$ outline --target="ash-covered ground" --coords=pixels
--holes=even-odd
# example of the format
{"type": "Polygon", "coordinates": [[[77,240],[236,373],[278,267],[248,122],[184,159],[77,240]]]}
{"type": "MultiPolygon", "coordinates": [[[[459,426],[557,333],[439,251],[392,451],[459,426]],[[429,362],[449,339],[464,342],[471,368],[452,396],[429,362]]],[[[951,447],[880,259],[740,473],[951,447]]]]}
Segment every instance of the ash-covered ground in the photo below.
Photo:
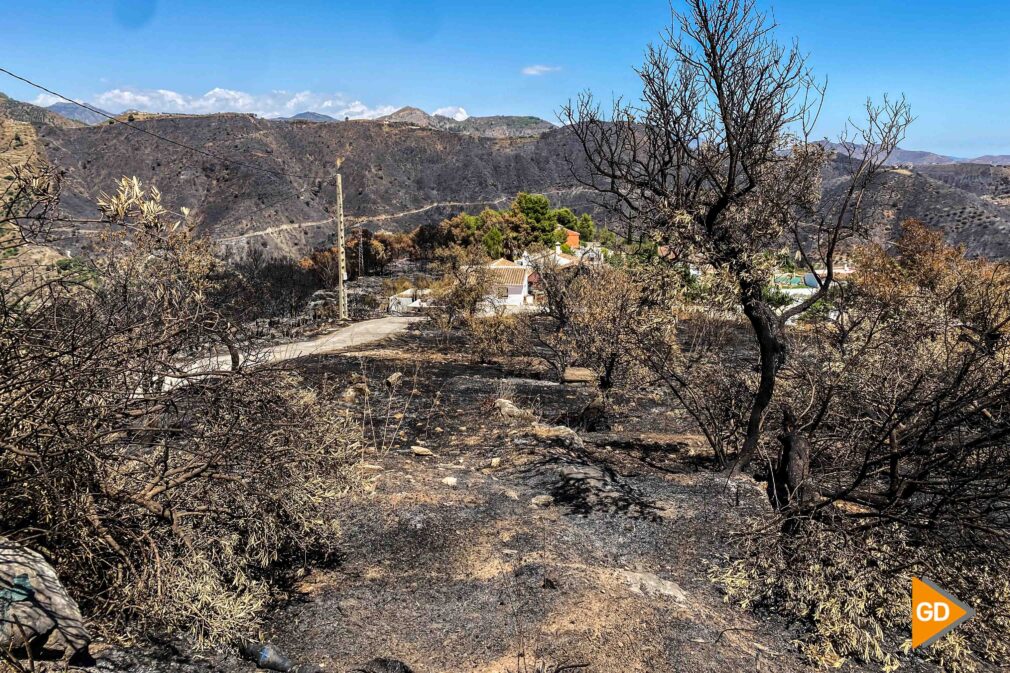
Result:
{"type": "MultiPolygon", "coordinates": [[[[603,673],[670,672],[807,671],[790,641],[796,636],[773,616],[761,620],[728,604],[706,576],[709,563],[721,563],[732,549],[731,538],[766,501],[762,486],[748,478],[729,481],[712,467],[700,439],[683,431],[683,421],[658,390],[641,389],[617,398],[605,432],[575,429],[597,392],[590,387],[558,384],[526,362],[491,365],[474,364],[460,345],[442,342],[422,326],[405,335],[358,352],[308,358],[294,365],[320,394],[361,422],[367,441],[359,467],[364,487],[329,508],[344,537],[338,561],[308,573],[267,619],[261,636],[297,662],[320,665],[324,671],[381,670],[362,666],[374,658],[398,659],[417,673],[525,673],[586,664],[586,668],[560,669],[603,673]]],[[[193,659],[162,643],[153,657],[116,650],[105,653],[102,667],[134,671],[255,670],[227,650],[193,659]]]]}

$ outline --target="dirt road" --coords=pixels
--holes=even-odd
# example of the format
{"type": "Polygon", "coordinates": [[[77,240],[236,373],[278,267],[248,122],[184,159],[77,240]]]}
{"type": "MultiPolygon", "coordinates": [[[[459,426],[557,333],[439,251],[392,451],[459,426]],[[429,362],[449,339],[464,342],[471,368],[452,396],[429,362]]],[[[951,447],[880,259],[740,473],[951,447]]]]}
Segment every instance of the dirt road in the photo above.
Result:
{"type": "MultiPolygon", "coordinates": [[[[275,363],[315,355],[331,353],[378,341],[404,332],[410,324],[424,318],[413,317],[391,316],[354,323],[337,331],[310,339],[267,347],[255,354],[255,363],[260,364],[275,363]]],[[[190,368],[190,372],[211,371],[231,368],[231,357],[227,353],[195,363],[190,368]]]]}

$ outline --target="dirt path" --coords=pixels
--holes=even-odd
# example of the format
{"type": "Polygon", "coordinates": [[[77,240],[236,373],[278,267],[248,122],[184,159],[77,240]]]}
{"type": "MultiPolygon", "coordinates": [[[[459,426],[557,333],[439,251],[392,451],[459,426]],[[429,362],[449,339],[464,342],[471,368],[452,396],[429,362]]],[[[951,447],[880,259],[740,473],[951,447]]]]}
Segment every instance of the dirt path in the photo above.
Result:
{"type": "MultiPolygon", "coordinates": [[[[416,317],[391,316],[354,323],[331,333],[300,341],[271,346],[256,353],[253,360],[257,364],[275,363],[304,357],[329,354],[379,341],[405,332],[410,324],[424,319],[416,317]]],[[[213,358],[194,363],[189,370],[193,372],[212,371],[231,368],[231,360],[229,354],[221,354],[213,358]]]]}

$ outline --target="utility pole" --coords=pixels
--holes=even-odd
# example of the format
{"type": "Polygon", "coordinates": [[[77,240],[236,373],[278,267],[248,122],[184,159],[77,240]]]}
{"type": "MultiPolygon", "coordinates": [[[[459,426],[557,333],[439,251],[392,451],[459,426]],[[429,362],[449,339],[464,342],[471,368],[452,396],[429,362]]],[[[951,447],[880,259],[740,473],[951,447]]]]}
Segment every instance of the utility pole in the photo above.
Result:
{"type": "MultiPolygon", "coordinates": [[[[346,286],[347,276],[346,270],[345,241],[342,183],[342,175],[338,172],[336,176],[336,205],[337,235],[339,316],[342,320],[348,319],[348,312],[346,286]]],[[[339,158],[335,164],[338,171],[342,162],[339,158]]]]}
{"type": "Polygon", "coordinates": [[[365,275],[364,256],[364,238],[363,233],[364,229],[363,225],[359,225],[358,230],[359,243],[358,250],[358,272],[359,276],[365,275]]]}

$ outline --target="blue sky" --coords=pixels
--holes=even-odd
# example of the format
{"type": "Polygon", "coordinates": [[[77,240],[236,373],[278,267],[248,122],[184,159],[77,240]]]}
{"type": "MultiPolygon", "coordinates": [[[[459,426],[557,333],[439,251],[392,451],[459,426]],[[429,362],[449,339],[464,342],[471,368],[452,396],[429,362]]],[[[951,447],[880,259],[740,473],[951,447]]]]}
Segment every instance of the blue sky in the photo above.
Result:
{"type": "MultiPolygon", "coordinates": [[[[461,106],[469,115],[534,114],[554,121],[558,106],[584,88],[602,94],[638,95],[633,66],[640,63],[644,48],[670,20],[667,0],[512,0],[508,2],[437,0],[324,1],[320,0],[35,0],[8,3],[2,65],[73,97],[120,111],[127,108],[208,111],[239,109],[274,115],[313,109],[339,116],[374,116],[407,104],[451,113],[461,106]]],[[[820,132],[834,136],[850,115],[857,115],[866,96],[907,93],[918,118],[903,146],[963,156],[1010,152],[1010,3],[1003,0],[964,0],[958,3],[932,0],[782,0],[764,5],[774,10],[782,38],[798,37],[817,73],[830,79],[820,132]]],[[[20,99],[36,101],[37,91],[0,76],[0,90],[20,99]]]]}

